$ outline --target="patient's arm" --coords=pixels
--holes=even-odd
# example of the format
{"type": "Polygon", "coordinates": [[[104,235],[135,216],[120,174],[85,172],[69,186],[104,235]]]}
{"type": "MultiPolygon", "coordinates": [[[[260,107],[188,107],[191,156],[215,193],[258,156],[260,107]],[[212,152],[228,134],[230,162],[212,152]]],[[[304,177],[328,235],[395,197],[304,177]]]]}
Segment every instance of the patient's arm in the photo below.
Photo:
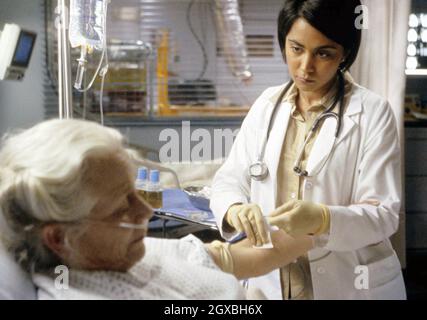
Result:
{"type": "MultiPolygon", "coordinates": [[[[228,247],[231,254],[234,266],[233,273],[237,278],[242,279],[263,275],[290,263],[314,247],[311,237],[307,236],[297,238],[293,238],[283,231],[276,231],[271,233],[272,241],[274,248],[270,249],[259,249],[253,248],[249,240],[245,239],[228,247]]],[[[206,247],[217,265],[222,268],[223,264],[220,251],[211,244],[207,244],[206,247]]]]}

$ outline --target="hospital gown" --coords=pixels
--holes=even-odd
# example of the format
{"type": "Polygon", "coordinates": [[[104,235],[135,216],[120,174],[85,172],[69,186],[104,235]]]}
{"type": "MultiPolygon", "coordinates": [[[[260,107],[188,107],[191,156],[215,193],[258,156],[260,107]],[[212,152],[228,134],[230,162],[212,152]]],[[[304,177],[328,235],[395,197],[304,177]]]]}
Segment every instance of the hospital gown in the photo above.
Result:
{"type": "Polygon", "coordinates": [[[33,275],[33,280],[38,290],[38,299],[157,299],[246,299],[245,291],[234,276],[222,272],[216,265],[205,249],[203,243],[195,237],[191,235],[179,240],[147,238],[144,240],[146,245],[146,254],[143,259],[127,272],[99,271],[87,271],[69,270],[69,289],[56,289],[55,280],[52,276],[38,273],[33,275]]]}

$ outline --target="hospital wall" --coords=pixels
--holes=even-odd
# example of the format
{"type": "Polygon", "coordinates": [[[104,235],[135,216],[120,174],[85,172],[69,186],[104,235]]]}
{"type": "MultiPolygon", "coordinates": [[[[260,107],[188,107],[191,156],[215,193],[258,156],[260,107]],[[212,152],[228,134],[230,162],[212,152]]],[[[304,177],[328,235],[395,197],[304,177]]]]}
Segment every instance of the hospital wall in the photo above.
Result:
{"type": "Polygon", "coordinates": [[[44,15],[42,5],[43,0],[0,0],[0,29],[3,29],[3,23],[15,23],[19,25],[23,28],[37,32],[37,39],[29,67],[22,82],[8,81],[0,81],[0,135],[2,135],[10,129],[24,127],[28,127],[38,122],[44,118],[44,96],[43,92],[44,78],[44,21],[44,15]]]}

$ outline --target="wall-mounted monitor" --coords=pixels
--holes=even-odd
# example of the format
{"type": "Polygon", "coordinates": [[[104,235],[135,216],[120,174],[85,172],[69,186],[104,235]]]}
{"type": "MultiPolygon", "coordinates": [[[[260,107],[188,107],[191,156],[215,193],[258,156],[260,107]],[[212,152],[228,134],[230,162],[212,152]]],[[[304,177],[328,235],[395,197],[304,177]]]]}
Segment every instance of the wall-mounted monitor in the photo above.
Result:
{"type": "Polygon", "coordinates": [[[13,56],[12,65],[23,67],[28,67],[31,56],[34,46],[36,38],[36,34],[25,31],[21,31],[16,47],[15,51],[13,56]]]}
{"type": "Polygon", "coordinates": [[[36,39],[36,33],[24,30],[22,30],[17,24],[6,24],[3,30],[0,34],[0,80],[21,80],[24,76],[32,55],[36,39]]]}

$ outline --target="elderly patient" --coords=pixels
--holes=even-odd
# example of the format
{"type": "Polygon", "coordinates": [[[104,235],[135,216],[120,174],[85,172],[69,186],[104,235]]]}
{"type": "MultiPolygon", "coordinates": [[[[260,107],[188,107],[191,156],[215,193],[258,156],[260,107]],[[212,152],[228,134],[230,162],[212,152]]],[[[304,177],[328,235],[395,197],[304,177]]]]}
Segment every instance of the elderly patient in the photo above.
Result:
{"type": "Polygon", "coordinates": [[[179,240],[146,238],[148,221],[152,215],[152,210],[137,194],[134,187],[135,168],[130,157],[123,144],[123,138],[119,132],[93,123],[79,120],[49,120],[20,133],[5,137],[0,152],[0,206],[6,225],[2,226],[2,239],[9,250],[24,269],[31,273],[40,299],[241,299],[248,297],[237,279],[262,275],[294,260],[313,247],[310,237],[295,239],[291,238],[282,231],[272,233],[273,249],[256,249],[246,240],[230,245],[218,242],[204,244],[192,235],[179,240]],[[58,285],[55,267],[65,265],[69,268],[68,287],[58,285]]]}

